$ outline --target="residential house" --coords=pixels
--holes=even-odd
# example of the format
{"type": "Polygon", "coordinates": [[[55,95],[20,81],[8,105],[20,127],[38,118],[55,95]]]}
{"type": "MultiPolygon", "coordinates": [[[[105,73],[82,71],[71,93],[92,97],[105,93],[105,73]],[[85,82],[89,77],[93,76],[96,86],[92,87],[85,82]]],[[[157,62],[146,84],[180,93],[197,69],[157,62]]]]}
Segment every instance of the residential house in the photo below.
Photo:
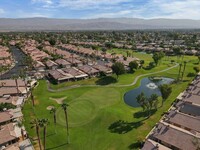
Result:
{"type": "Polygon", "coordinates": [[[185,130],[183,130],[179,128],[172,125],[171,125],[164,123],[159,123],[152,132],[150,136],[151,139],[170,148],[173,149],[193,150],[197,148],[198,147],[193,144],[194,139],[197,138],[195,135],[193,135],[189,132],[185,130]]]}
{"type": "Polygon", "coordinates": [[[147,139],[145,142],[145,143],[142,148],[141,150],[173,150],[161,144],[150,139],[147,139]]]}
{"type": "Polygon", "coordinates": [[[65,59],[69,62],[74,66],[77,67],[79,67],[83,65],[83,62],[75,58],[71,57],[72,58],[65,59]]]}
{"type": "Polygon", "coordinates": [[[8,146],[18,142],[20,139],[22,135],[21,132],[21,128],[16,125],[16,123],[10,123],[0,126],[0,149],[4,148],[8,146]]]}
{"type": "Polygon", "coordinates": [[[112,73],[112,69],[103,65],[97,64],[98,65],[93,65],[92,67],[100,71],[100,72],[104,72],[106,74],[111,74],[112,73]]]}
{"type": "Polygon", "coordinates": [[[63,59],[56,59],[58,60],[54,60],[56,61],[54,62],[58,64],[60,68],[70,68],[71,67],[71,63],[63,59]]]}
{"type": "Polygon", "coordinates": [[[47,68],[53,70],[57,69],[58,67],[58,63],[57,65],[54,61],[50,60],[47,60],[45,63],[47,68]]]}
{"type": "Polygon", "coordinates": [[[96,69],[91,66],[87,65],[83,65],[85,66],[81,66],[77,68],[82,71],[87,74],[88,74],[89,77],[93,77],[98,76],[100,71],[96,69]]]}
{"type": "Polygon", "coordinates": [[[50,70],[48,74],[48,78],[56,82],[56,83],[60,83],[66,81],[70,81],[74,79],[74,76],[68,73],[67,73],[60,69],[55,69],[57,70],[50,70]]]}
{"type": "Polygon", "coordinates": [[[72,77],[73,75],[75,80],[84,79],[88,77],[88,75],[82,71],[74,67],[70,68],[63,68],[62,71],[64,71],[64,72],[72,75],[72,77]]]}
{"type": "Polygon", "coordinates": [[[39,72],[45,72],[45,66],[42,62],[38,61],[36,61],[34,65],[35,70],[39,72]]]}

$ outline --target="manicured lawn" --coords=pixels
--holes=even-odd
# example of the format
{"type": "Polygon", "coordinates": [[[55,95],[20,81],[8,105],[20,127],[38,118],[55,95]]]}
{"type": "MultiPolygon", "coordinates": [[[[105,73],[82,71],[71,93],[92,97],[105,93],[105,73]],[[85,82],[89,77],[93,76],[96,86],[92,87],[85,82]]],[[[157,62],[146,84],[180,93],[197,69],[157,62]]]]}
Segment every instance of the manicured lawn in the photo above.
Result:
{"type": "MultiPolygon", "coordinates": [[[[192,77],[187,77],[188,72],[193,72],[193,66],[196,61],[195,57],[185,57],[186,60],[191,60],[186,67],[186,71],[184,75],[184,82],[172,85],[173,90],[171,95],[165,103],[163,107],[158,109],[149,119],[145,120],[145,113],[141,112],[141,108],[134,108],[125,104],[123,100],[123,95],[128,91],[138,86],[139,86],[141,78],[136,85],[129,87],[108,87],[104,86],[96,87],[81,87],[60,92],[51,92],[47,91],[47,86],[46,81],[43,80],[39,81],[39,86],[34,90],[34,94],[36,101],[36,105],[33,112],[32,106],[28,101],[23,110],[26,128],[31,137],[35,137],[35,130],[30,128],[30,121],[33,117],[42,118],[48,118],[51,122],[47,130],[47,149],[60,150],[66,149],[75,150],[104,150],[111,149],[109,150],[137,149],[138,141],[142,141],[156,123],[160,118],[164,112],[168,110],[172,103],[179,94],[181,92],[186,88],[188,84],[192,79],[192,77]],[[67,140],[65,122],[64,117],[64,113],[59,104],[50,98],[57,98],[68,97],[64,100],[69,104],[68,112],[69,116],[70,136],[70,144],[66,144],[67,140]],[[54,131],[53,117],[46,108],[49,106],[54,106],[58,108],[57,115],[57,135],[54,131]]],[[[140,70],[132,74],[128,74],[120,76],[119,81],[112,84],[130,84],[136,76],[140,74],[164,69],[168,67],[169,61],[163,61],[162,64],[152,70],[140,70]]],[[[177,77],[178,67],[166,72],[157,74],[158,76],[177,77]]]]}
{"type": "MultiPolygon", "coordinates": [[[[65,82],[57,85],[51,84],[50,85],[51,88],[54,89],[58,89],[69,86],[78,85],[111,85],[109,84],[116,85],[131,84],[137,75],[145,74],[162,70],[172,66],[176,64],[172,64],[166,63],[163,61],[163,63],[156,67],[151,69],[152,70],[139,69],[134,73],[127,73],[119,76],[119,77],[118,81],[112,81],[113,79],[116,80],[116,75],[112,75],[111,77],[105,77],[103,82],[99,81],[103,79],[99,78],[93,78],[85,80],[80,80],[75,82],[73,81],[69,82],[65,82]],[[111,82],[109,82],[110,80],[111,82]]],[[[176,73],[178,72],[178,68],[175,68],[176,71],[177,69],[176,73]]]]}
{"type": "MultiPolygon", "coordinates": [[[[184,61],[188,61],[187,66],[187,70],[189,67],[190,71],[191,72],[195,72],[193,71],[193,67],[198,61],[198,60],[196,56],[186,56],[179,58],[175,56],[171,56],[169,57],[164,57],[161,63],[156,67],[150,70],[143,68],[145,69],[139,69],[134,73],[129,73],[122,75],[119,76],[119,78],[118,82],[105,82],[104,86],[105,85],[111,84],[115,85],[130,84],[134,80],[136,76],[143,74],[159,71],[170,67],[174,65],[175,64],[171,64],[171,60],[173,60],[177,63],[180,63],[184,61]]],[[[99,83],[98,81],[102,79],[96,78],[92,78],[90,79],[77,81],[75,82],[65,82],[57,85],[51,84],[50,85],[51,88],[54,89],[59,89],[65,87],[76,85],[99,85],[99,83]]],[[[146,61],[145,62],[144,68],[146,66],[148,66],[149,62],[153,61],[152,59],[152,55],[148,54],[144,54],[136,52],[132,53],[137,57],[146,61]]],[[[163,73],[160,73],[161,76],[166,76],[170,77],[177,78],[178,69],[180,69],[177,67],[173,69],[163,73]]],[[[122,49],[113,49],[108,51],[114,51],[117,53],[125,53],[126,55],[126,49],[125,51],[122,49]]],[[[112,75],[113,78],[116,78],[116,75],[112,75]]],[[[100,85],[102,85],[101,83],[100,85]]]]}

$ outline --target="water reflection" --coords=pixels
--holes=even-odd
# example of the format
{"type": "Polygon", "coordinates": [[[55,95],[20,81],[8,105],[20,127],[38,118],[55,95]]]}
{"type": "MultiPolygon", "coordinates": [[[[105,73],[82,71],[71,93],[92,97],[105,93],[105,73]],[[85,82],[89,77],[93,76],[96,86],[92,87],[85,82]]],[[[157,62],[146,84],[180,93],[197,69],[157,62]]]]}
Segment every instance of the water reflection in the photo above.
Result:
{"type": "Polygon", "coordinates": [[[141,80],[141,84],[140,87],[139,87],[127,92],[124,96],[124,99],[125,103],[133,107],[139,107],[140,105],[138,104],[136,99],[137,95],[138,95],[142,92],[144,92],[145,96],[150,97],[151,94],[156,94],[160,96],[161,96],[161,94],[158,88],[159,85],[164,84],[168,84],[174,81],[174,79],[168,78],[167,78],[161,77],[163,78],[159,78],[159,80],[151,80],[148,78],[144,78],[141,80]]]}

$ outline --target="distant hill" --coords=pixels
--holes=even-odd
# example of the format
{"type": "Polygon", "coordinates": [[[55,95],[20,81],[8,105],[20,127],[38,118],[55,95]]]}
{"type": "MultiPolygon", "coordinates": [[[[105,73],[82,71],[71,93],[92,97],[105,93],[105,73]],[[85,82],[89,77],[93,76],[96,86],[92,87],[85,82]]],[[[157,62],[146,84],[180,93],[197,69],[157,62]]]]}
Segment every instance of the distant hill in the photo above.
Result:
{"type": "Polygon", "coordinates": [[[110,18],[88,19],[61,19],[39,18],[24,18],[14,19],[4,18],[0,18],[0,31],[33,31],[38,30],[36,31],[47,30],[125,30],[146,29],[200,29],[200,20],[178,19],[150,19],[126,18],[110,18]]]}

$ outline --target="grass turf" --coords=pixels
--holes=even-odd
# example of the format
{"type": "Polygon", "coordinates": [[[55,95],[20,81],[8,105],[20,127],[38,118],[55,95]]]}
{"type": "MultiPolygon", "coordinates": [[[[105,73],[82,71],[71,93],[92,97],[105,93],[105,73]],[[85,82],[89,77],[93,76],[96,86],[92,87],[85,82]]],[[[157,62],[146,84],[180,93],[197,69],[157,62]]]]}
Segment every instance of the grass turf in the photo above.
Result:
{"type": "MultiPolygon", "coordinates": [[[[36,105],[34,110],[28,101],[23,110],[25,120],[24,123],[31,137],[35,137],[35,130],[30,128],[30,121],[33,117],[42,118],[48,118],[51,122],[47,130],[47,149],[64,150],[62,149],[79,150],[84,150],[93,149],[98,150],[108,149],[112,150],[117,149],[137,149],[139,141],[143,140],[155,124],[159,120],[163,113],[168,110],[172,103],[179,94],[181,92],[185,89],[192,78],[186,76],[190,72],[194,72],[192,69],[196,61],[195,57],[186,56],[184,60],[191,60],[187,64],[183,82],[172,85],[173,90],[171,95],[165,102],[163,107],[158,109],[149,119],[145,120],[145,113],[141,112],[141,108],[132,108],[124,103],[123,98],[124,93],[140,85],[139,79],[136,85],[129,87],[114,88],[106,87],[82,87],[56,93],[47,91],[46,81],[40,81],[38,87],[34,90],[34,94],[36,101],[36,105]],[[66,144],[67,140],[64,116],[64,112],[56,102],[49,99],[51,97],[58,98],[67,97],[66,102],[70,105],[68,109],[70,130],[70,144],[66,144]],[[49,106],[54,106],[58,108],[57,116],[58,122],[56,129],[57,129],[57,134],[54,133],[53,117],[46,108],[49,106]]],[[[136,75],[157,70],[168,67],[169,61],[167,60],[162,62],[162,64],[152,70],[139,70],[133,74],[128,74],[120,76],[118,84],[125,83],[131,83],[136,75]]],[[[177,77],[178,68],[173,69],[163,73],[157,74],[159,76],[177,77]]]]}

